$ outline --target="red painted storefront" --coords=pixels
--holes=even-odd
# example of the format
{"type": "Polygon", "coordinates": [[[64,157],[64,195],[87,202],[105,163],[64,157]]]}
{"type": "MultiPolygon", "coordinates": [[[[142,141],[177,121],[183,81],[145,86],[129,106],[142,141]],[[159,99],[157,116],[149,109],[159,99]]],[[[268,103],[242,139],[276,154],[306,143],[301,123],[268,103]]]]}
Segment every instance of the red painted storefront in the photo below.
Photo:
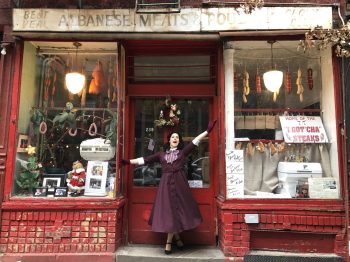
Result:
{"type": "MultiPolygon", "coordinates": [[[[210,188],[192,189],[195,198],[200,205],[205,222],[197,231],[183,235],[189,243],[215,246],[215,236],[227,260],[243,261],[243,257],[251,250],[272,250],[294,252],[338,254],[348,262],[348,203],[345,137],[341,135],[343,119],[340,62],[338,58],[334,57],[330,66],[333,70],[337,143],[339,154],[338,161],[341,190],[339,200],[285,199],[226,199],[225,147],[227,134],[224,129],[232,120],[225,117],[225,73],[223,43],[232,40],[265,40],[270,38],[266,32],[258,35],[244,35],[220,37],[219,35],[192,41],[182,36],[164,40],[159,39],[153,40],[154,35],[148,37],[146,32],[141,40],[118,39],[126,51],[126,55],[135,56],[139,54],[210,54],[213,58],[211,62],[216,79],[207,85],[199,84],[191,84],[155,85],[126,83],[124,126],[125,141],[130,141],[135,128],[134,117],[138,112],[135,104],[138,98],[162,97],[166,95],[174,96],[180,99],[205,97],[208,101],[210,119],[219,119],[219,125],[210,138],[210,156],[212,160],[210,168],[210,188]],[[259,214],[259,224],[245,223],[244,214],[259,214]]],[[[11,27],[4,27],[3,42],[9,43],[6,56],[1,56],[0,97],[1,122],[0,143],[1,237],[0,250],[3,261],[15,261],[21,259],[28,261],[62,261],[73,258],[78,261],[112,261],[119,246],[134,243],[158,244],[163,242],[163,237],[150,232],[146,222],[147,213],[150,209],[155,192],[154,188],[137,188],[133,186],[131,169],[124,169],[123,179],[117,180],[124,188],[122,194],[112,198],[78,198],[74,202],[61,198],[48,199],[38,198],[21,198],[11,196],[13,179],[18,118],[22,63],[25,40],[37,40],[63,41],[72,36],[80,41],[105,40],[96,34],[92,36],[82,36],[73,32],[50,35],[44,33],[24,34],[19,38],[11,37],[11,27]],[[148,233],[140,236],[138,230],[148,233]]],[[[116,160],[123,156],[129,158],[134,156],[134,144],[127,142],[118,155],[116,160]]],[[[300,32],[295,33],[279,34],[278,39],[300,39],[300,32]]],[[[118,132],[122,133],[122,128],[120,123],[118,132]]],[[[116,40],[112,35],[108,40],[116,40]]]]}

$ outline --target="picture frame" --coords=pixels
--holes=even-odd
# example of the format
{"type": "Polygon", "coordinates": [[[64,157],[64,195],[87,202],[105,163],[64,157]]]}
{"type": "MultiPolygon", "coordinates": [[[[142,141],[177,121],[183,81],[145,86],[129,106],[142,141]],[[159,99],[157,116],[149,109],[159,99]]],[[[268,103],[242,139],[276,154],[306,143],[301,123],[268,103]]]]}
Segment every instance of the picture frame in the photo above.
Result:
{"type": "Polygon", "coordinates": [[[48,193],[48,188],[46,187],[37,187],[33,188],[33,196],[36,197],[46,197],[48,193]]]}
{"type": "Polygon", "coordinates": [[[19,134],[18,139],[17,148],[17,152],[26,152],[26,148],[27,148],[29,144],[30,146],[30,139],[28,135],[23,134],[19,134]]]}
{"type": "Polygon", "coordinates": [[[84,195],[89,196],[106,196],[106,186],[108,170],[108,162],[106,161],[88,161],[87,167],[86,178],[84,195]]]}
{"type": "Polygon", "coordinates": [[[48,194],[53,194],[55,190],[56,187],[61,187],[62,177],[49,175],[50,176],[43,176],[43,181],[42,185],[43,187],[47,187],[47,190],[48,194]]]}
{"type": "Polygon", "coordinates": [[[67,197],[68,193],[68,187],[55,187],[54,190],[54,197],[67,197]]]}
{"type": "Polygon", "coordinates": [[[59,187],[64,187],[66,186],[66,182],[67,174],[65,173],[54,173],[56,174],[50,173],[44,173],[43,176],[43,178],[60,178],[60,184],[56,186],[59,187]]]}

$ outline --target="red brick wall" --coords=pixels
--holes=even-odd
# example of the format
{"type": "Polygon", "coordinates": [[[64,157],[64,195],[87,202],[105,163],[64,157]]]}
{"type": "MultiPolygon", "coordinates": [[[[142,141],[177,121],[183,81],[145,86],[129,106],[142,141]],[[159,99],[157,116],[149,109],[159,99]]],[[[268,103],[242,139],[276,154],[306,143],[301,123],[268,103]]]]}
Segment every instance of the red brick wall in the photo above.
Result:
{"type": "MultiPolygon", "coordinates": [[[[243,257],[247,252],[251,250],[251,232],[256,231],[275,232],[295,232],[315,234],[315,242],[321,234],[334,235],[333,243],[334,249],[333,253],[346,258],[348,257],[347,242],[348,242],[345,231],[345,217],[340,213],[332,213],[312,212],[306,214],[305,212],[295,213],[288,212],[288,214],[281,212],[259,212],[259,224],[246,224],[244,221],[244,212],[222,210],[218,209],[219,233],[219,244],[228,260],[231,257],[243,257]]],[[[279,239],[274,240],[279,242],[279,239]]]]}
{"type": "Polygon", "coordinates": [[[121,241],[121,224],[122,216],[121,212],[113,211],[95,211],[91,212],[85,211],[69,211],[65,212],[59,211],[55,212],[51,211],[40,212],[36,211],[22,211],[16,212],[4,211],[2,215],[0,253],[78,253],[101,252],[114,252],[121,241]]]}

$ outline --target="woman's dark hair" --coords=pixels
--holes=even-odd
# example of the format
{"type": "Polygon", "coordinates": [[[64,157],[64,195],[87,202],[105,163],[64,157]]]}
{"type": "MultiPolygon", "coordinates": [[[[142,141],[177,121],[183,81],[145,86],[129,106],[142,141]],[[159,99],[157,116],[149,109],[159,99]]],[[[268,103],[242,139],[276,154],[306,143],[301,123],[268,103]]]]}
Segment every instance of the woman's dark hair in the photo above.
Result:
{"type": "Polygon", "coordinates": [[[167,142],[164,146],[164,151],[169,150],[170,148],[170,138],[174,133],[178,134],[179,138],[179,143],[177,147],[177,149],[181,149],[179,150],[183,149],[184,145],[182,137],[180,133],[176,132],[171,132],[167,137],[167,142]]]}

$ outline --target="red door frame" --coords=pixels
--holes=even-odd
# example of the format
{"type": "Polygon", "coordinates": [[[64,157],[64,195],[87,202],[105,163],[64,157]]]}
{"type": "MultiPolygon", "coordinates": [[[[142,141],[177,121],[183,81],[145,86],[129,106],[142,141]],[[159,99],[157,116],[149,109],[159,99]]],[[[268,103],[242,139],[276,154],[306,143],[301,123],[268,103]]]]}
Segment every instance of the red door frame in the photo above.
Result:
{"type": "MultiPolygon", "coordinates": [[[[217,116],[218,100],[216,96],[216,92],[217,80],[212,83],[206,84],[180,83],[182,84],[139,84],[131,83],[127,84],[126,113],[129,117],[126,121],[125,126],[127,131],[125,133],[125,141],[130,141],[134,136],[134,116],[133,105],[132,98],[147,97],[164,97],[168,95],[175,98],[202,97],[212,98],[210,104],[211,109],[210,116],[210,120],[217,116]]],[[[152,232],[147,224],[147,212],[153,203],[156,192],[156,188],[133,187],[131,167],[127,167],[125,181],[127,183],[125,192],[128,197],[128,214],[125,218],[125,225],[128,225],[128,241],[135,243],[145,243],[154,244],[163,243],[165,234],[156,234],[152,232]],[[136,213],[132,211],[131,206],[137,194],[143,196],[136,213]],[[130,228],[132,224],[141,227],[138,232],[142,232],[142,234],[135,232],[134,234],[130,228]],[[138,222],[132,221],[132,219],[138,219],[138,222]]],[[[200,200],[200,205],[207,205],[206,214],[202,214],[205,220],[210,216],[209,222],[206,228],[199,226],[198,231],[204,231],[196,234],[195,231],[184,235],[188,243],[215,245],[216,221],[216,215],[215,196],[217,192],[218,178],[217,154],[218,150],[217,146],[218,141],[217,136],[218,132],[214,131],[211,135],[210,142],[210,155],[211,159],[210,174],[211,183],[209,189],[193,189],[192,191],[196,201],[200,200]],[[213,197],[208,198],[208,194],[213,197]]],[[[184,54],[198,54],[198,52],[208,54],[208,49],[213,54],[217,55],[217,44],[210,43],[209,47],[201,42],[199,50],[189,43],[181,43],[179,50],[175,47],[169,48],[169,43],[166,41],[164,48],[160,48],[160,46],[152,42],[151,45],[145,44],[138,44],[136,49],[132,42],[130,46],[126,45],[127,54],[141,54],[145,52],[148,56],[151,50],[157,54],[181,53],[184,54]]],[[[129,143],[124,145],[126,158],[133,158],[140,156],[133,156],[133,143],[129,143]]]]}

